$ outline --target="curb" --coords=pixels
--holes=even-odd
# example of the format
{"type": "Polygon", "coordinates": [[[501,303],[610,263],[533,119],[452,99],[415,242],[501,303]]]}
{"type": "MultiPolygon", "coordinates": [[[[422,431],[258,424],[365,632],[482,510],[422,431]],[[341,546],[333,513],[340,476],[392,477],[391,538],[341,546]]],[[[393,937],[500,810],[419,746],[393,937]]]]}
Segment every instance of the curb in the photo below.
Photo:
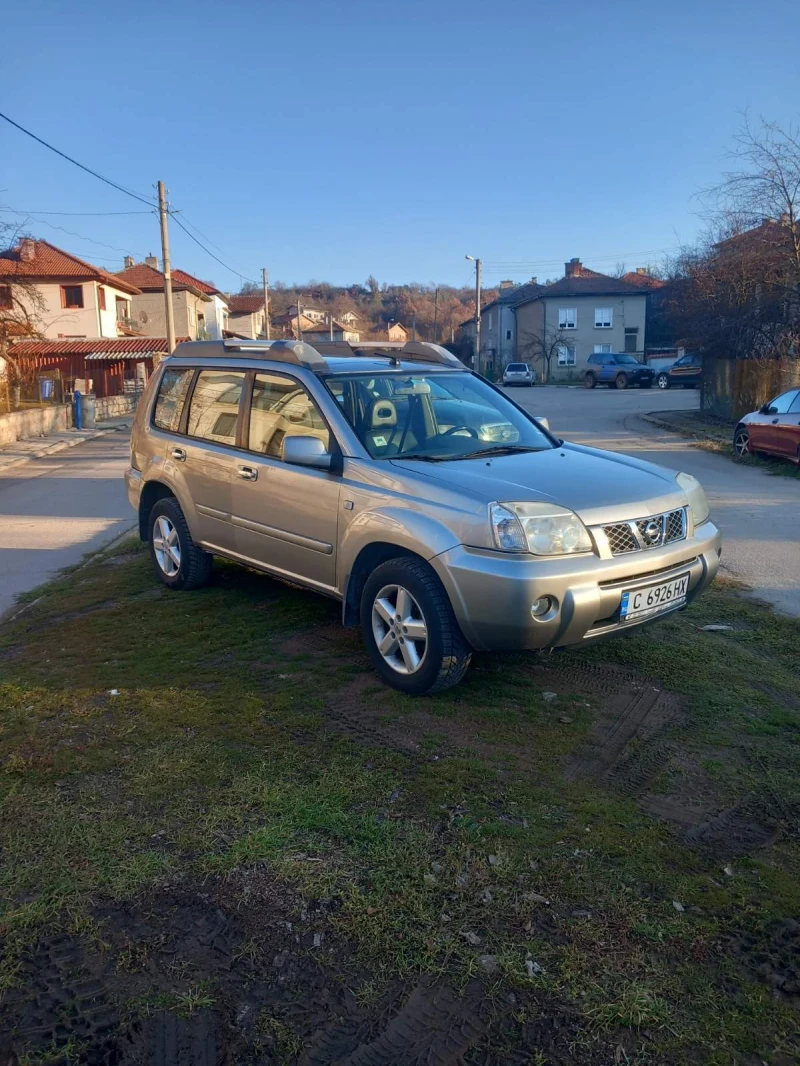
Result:
{"type": "Polygon", "coordinates": [[[36,454],[21,456],[6,462],[2,462],[2,454],[0,450],[0,472],[35,460],[42,457],[46,457],[71,448],[83,443],[118,431],[117,427],[112,427],[105,429],[101,429],[86,433],[72,440],[60,440],[44,448],[36,454]]]}

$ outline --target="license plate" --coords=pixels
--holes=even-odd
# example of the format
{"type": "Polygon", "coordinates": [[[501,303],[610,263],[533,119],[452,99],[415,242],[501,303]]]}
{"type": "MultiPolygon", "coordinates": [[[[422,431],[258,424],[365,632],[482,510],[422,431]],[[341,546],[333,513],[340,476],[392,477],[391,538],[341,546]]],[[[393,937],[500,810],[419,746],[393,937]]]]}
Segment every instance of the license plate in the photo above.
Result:
{"type": "Polygon", "coordinates": [[[686,573],[668,581],[640,589],[624,592],[621,599],[620,620],[624,622],[670,609],[686,600],[690,575],[686,573]]]}

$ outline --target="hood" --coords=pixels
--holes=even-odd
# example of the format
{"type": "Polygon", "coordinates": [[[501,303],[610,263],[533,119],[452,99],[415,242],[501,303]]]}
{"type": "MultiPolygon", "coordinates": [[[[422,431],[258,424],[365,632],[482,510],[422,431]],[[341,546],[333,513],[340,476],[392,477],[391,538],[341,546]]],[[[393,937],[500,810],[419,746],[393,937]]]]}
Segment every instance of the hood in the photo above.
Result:
{"type": "Polygon", "coordinates": [[[485,458],[430,463],[397,459],[391,461],[394,466],[463,491],[487,502],[552,502],[574,511],[588,524],[601,524],[642,517],[686,505],[686,496],[675,481],[675,472],[660,466],[616,453],[569,444],[551,450],[485,458]]]}

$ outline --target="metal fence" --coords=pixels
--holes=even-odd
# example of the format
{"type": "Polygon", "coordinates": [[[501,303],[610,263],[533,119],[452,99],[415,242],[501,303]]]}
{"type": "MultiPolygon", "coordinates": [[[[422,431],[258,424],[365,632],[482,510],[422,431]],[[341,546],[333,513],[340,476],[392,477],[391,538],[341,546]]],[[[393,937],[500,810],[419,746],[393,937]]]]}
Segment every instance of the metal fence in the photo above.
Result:
{"type": "Polygon", "coordinates": [[[767,360],[714,358],[706,355],[703,360],[702,405],[703,410],[715,415],[733,420],[740,418],[743,414],[756,409],[785,390],[800,384],[800,360],[767,360]]]}

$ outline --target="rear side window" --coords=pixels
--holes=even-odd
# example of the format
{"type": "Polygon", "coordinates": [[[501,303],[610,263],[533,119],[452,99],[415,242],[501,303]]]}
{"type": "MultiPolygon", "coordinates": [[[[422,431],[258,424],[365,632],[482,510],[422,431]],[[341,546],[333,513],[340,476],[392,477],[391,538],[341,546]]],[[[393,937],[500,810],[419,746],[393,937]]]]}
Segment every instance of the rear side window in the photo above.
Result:
{"type": "Polygon", "coordinates": [[[155,405],[153,416],[153,423],[157,428],[168,431],[177,432],[179,427],[184,404],[193,373],[192,369],[167,369],[162,376],[155,405]]]}
{"type": "Polygon", "coordinates": [[[198,376],[190,403],[187,431],[188,435],[228,445],[235,445],[239,402],[245,379],[245,372],[215,371],[202,370],[198,376]]]}

